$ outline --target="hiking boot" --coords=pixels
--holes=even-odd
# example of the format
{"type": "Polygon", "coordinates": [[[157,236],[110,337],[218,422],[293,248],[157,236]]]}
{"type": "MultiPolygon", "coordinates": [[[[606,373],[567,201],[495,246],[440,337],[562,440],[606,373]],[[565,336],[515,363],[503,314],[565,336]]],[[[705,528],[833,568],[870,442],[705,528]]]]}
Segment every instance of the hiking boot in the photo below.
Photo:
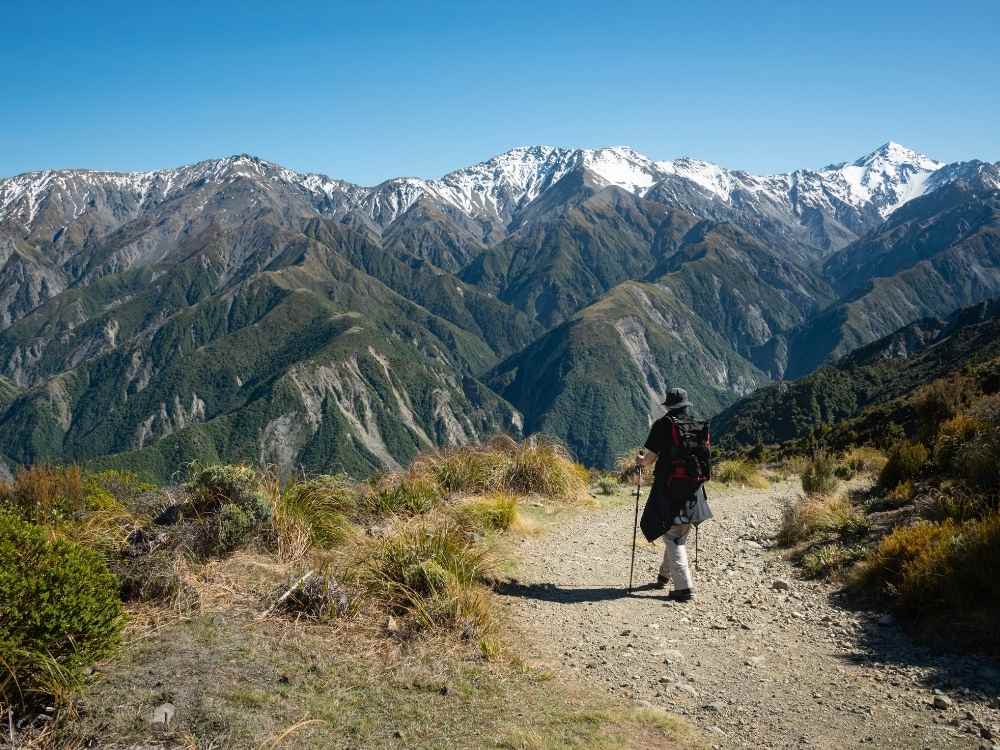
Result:
{"type": "Polygon", "coordinates": [[[690,589],[676,589],[671,591],[667,598],[669,601],[681,603],[691,601],[694,597],[694,592],[690,589]]]}
{"type": "Polygon", "coordinates": [[[656,583],[653,586],[654,588],[659,589],[664,589],[669,582],[669,578],[662,575],[657,575],[656,583]]]}

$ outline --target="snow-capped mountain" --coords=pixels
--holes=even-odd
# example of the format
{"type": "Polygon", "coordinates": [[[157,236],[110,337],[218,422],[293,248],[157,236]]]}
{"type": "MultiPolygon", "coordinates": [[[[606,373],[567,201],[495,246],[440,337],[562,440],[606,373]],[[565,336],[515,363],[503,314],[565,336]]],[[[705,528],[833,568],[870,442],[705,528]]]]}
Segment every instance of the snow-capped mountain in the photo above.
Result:
{"type": "Polygon", "coordinates": [[[327,215],[357,214],[366,217],[377,232],[387,227],[423,197],[471,219],[488,222],[502,235],[524,208],[573,170],[585,170],[597,185],[614,186],[641,196],[649,195],[707,216],[731,209],[787,223],[815,225],[817,213],[834,228],[813,233],[806,239],[819,247],[839,247],[885,218],[898,207],[947,180],[955,170],[940,172],[943,164],[891,141],[853,162],[762,177],[687,157],[658,162],[628,147],[571,149],[542,146],[516,148],[475,165],[456,170],[439,179],[395,178],[369,188],[314,173],[299,173],[245,154],[167,170],[129,173],[65,170],[28,173],[0,181],[0,221],[18,224],[30,233],[46,206],[57,211],[49,226],[65,225],[89,210],[103,210],[107,221],[127,219],[141,209],[169,200],[191,188],[249,178],[263,185],[296,191],[315,211],[327,215]]]}

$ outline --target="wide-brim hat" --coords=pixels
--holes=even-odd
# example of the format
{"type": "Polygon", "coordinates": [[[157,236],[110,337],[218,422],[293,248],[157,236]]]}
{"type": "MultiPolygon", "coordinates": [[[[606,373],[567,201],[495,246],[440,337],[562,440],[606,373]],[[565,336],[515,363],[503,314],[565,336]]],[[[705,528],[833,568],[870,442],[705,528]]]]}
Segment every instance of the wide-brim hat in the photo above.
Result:
{"type": "Polygon", "coordinates": [[[686,390],[682,388],[674,388],[667,390],[663,404],[668,411],[693,406],[689,400],[686,390]]]}

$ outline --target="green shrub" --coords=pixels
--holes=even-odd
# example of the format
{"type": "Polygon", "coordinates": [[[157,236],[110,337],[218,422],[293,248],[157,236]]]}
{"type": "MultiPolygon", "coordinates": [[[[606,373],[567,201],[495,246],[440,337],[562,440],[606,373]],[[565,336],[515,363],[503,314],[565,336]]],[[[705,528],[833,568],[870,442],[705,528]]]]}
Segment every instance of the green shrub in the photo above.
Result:
{"type": "Polygon", "coordinates": [[[224,554],[232,551],[246,544],[252,536],[255,526],[253,519],[238,505],[234,503],[224,503],[216,514],[215,525],[217,551],[224,554]]]}
{"type": "Polygon", "coordinates": [[[744,460],[723,460],[712,469],[712,480],[728,485],[732,484],[760,489],[768,487],[768,482],[756,465],[744,460]]]}
{"type": "Polygon", "coordinates": [[[43,530],[8,513],[0,513],[0,692],[0,704],[28,703],[45,696],[56,696],[75,687],[87,665],[110,652],[118,641],[123,621],[117,581],[97,554],[73,542],[57,538],[50,541],[43,530]]]}
{"type": "Polygon", "coordinates": [[[920,389],[913,399],[914,410],[919,420],[920,434],[927,441],[932,440],[942,425],[957,415],[962,403],[963,394],[968,386],[960,375],[952,378],[936,380],[920,389]]]}
{"type": "Polygon", "coordinates": [[[807,495],[829,495],[837,489],[837,480],[835,476],[836,462],[832,456],[824,452],[819,452],[810,459],[801,475],[801,482],[803,490],[807,495]]]}
{"type": "Polygon", "coordinates": [[[890,451],[887,462],[879,477],[879,483],[884,489],[891,490],[903,481],[916,479],[927,462],[929,457],[929,452],[923,444],[904,441],[899,443],[890,451]]]}
{"type": "Polygon", "coordinates": [[[239,507],[255,527],[270,520],[272,513],[272,505],[268,500],[262,488],[262,479],[254,468],[246,465],[227,465],[221,464],[204,466],[193,463],[186,487],[189,494],[188,510],[200,515],[216,514],[224,505],[230,504],[239,507]]]}
{"type": "Polygon", "coordinates": [[[855,475],[854,469],[849,464],[843,463],[838,463],[834,470],[834,476],[840,479],[847,481],[851,480],[855,475]]]}

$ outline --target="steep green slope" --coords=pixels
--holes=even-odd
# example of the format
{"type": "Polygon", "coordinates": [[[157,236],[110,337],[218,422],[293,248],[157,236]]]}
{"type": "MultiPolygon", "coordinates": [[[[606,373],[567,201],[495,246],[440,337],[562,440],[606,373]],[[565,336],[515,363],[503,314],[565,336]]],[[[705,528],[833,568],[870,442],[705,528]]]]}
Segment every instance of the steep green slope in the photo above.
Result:
{"type": "Polygon", "coordinates": [[[290,238],[272,264],[278,267],[211,294],[185,289],[179,282],[189,265],[157,271],[142,292],[106,309],[84,294],[87,304],[59,299],[0,334],[9,359],[20,361],[17,376],[34,385],[0,413],[0,451],[19,463],[89,459],[153,446],[140,456],[121,458],[161,474],[177,457],[261,460],[287,467],[297,464],[366,474],[383,466],[392,466],[433,445],[458,444],[515,428],[513,410],[471,377],[495,362],[495,354],[480,338],[412,303],[349,264],[328,246],[301,236],[290,238]],[[99,313],[75,328],[65,322],[66,311],[88,307],[99,313]],[[185,304],[165,305],[166,295],[180,293],[185,304]],[[167,438],[162,450],[155,442],[167,438]]]}
{"type": "Polygon", "coordinates": [[[488,291],[539,321],[546,328],[557,325],[623,280],[641,278],[655,266],[654,250],[658,227],[665,214],[664,208],[615,187],[602,187],[583,169],[566,176],[528,211],[521,227],[503,242],[477,257],[462,273],[463,279],[488,291]]]}
{"type": "Polygon", "coordinates": [[[835,285],[845,292],[845,297],[791,334],[788,377],[800,377],[827,361],[878,339],[916,319],[927,316],[945,317],[962,307],[1000,295],[1000,192],[960,181],[907,204],[874,233],[848,247],[828,260],[826,271],[835,285]]]}
{"type": "Polygon", "coordinates": [[[486,381],[525,415],[525,432],[541,432],[562,437],[580,460],[593,465],[610,466],[620,453],[642,441],[667,387],[686,386],[702,414],[712,414],[741,394],[749,393],[767,378],[732,350],[727,343],[668,290],[649,284],[627,282],[497,367],[486,381]]]}
{"type": "Polygon", "coordinates": [[[933,380],[1000,356],[1000,303],[992,302],[962,310],[947,322],[929,319],[912,324],[899,331],[801,379],[768,386],[730,406],[713,419],[713,429],[720,446],[731,449],[801,440],[818,427],[840,425],[841,438],[880,442],[891,421],[907,425],[914,419],[899,402],[919,387],[933,380]]]}

